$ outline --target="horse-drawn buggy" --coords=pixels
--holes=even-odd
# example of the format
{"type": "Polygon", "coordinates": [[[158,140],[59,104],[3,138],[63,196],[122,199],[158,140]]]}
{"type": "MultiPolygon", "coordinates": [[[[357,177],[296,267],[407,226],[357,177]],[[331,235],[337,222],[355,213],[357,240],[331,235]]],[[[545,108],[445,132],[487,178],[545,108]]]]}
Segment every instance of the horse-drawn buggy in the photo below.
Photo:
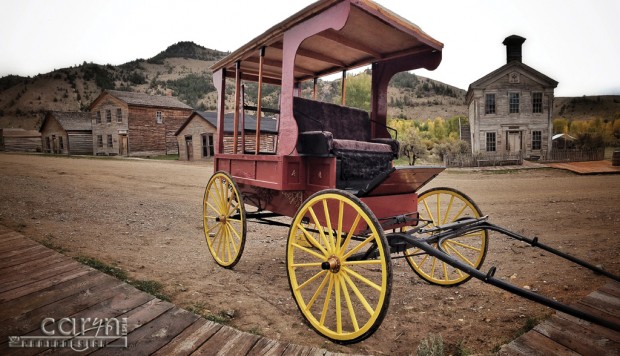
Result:
{"type": "Polygon", "coordinates": [[[494,267],[486,273],[479,271],[487,252],[490,231],[498,231],[525,242],[554,251],[539,243],[490,224],[473,201],[464,194],[449,188],[434,188],[421,193],[421,188],[445,168],[430,166],[396,167],[393,163],[399,152],[397,133],[386,125],[388,83],[396,73],[422,68],[434,70],[441,62],[443,45],[410,22],[370,0],[322,0],[311,5],[266,31],[213,66],[213,80],[218,93],[218,135],[215,143],[214,174],[208,182],[204,196],[204,230],[210,253],[220,266],[231,269],[241,258],[247,237],[247,222],[281,224],[280,216],[292,217],[286,247],[286,268],[292,295],[305,319],[321,335],[339,343],[358,342],[371,335],[380,325],[388,308],[392,281],[391,258],[404,258],[420,277],[433,284],[453,287],[473,277],[588,320],[603,323],[574,309],[513,286],[493,277],[494,267]],[[371,66],[371,85],[370,112],[346,106],[346,72],[364,66],[371,66]],[[341,105],[317,101],[317,78],[342,73],[341,105]],[[278,107],[265,107],[262,92],[266,84],[279,87],[278,107]],[[225,130],[225,113],[228,104],[232,105],[233,117],[231,130],[225,130]],[[276,134],[263,130],[266,120],[275,120],[276,134]],[[256,85],[255,98],[243,92],[247,84],[256,85]],[[247,128],[250,119],[256,127],[247,128]]]}

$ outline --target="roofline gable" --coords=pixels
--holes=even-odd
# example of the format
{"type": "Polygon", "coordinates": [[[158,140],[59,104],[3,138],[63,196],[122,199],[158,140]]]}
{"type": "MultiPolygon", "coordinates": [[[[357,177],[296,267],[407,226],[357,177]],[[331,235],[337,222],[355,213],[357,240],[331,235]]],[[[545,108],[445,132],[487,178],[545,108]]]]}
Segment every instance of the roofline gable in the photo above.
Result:
{"type": "Polygon", "coordinates": [[[474,89],[483,89],[503,75],[507,75],[510,72],[517,69],[526,74],[531,79],[549,87],[556,88],[559,82],[551,78],[529,66],[521,62],[515,61],[511,61],[473,82],[469,85],[466,96],[466,102],[469,103],[474,89]]]}

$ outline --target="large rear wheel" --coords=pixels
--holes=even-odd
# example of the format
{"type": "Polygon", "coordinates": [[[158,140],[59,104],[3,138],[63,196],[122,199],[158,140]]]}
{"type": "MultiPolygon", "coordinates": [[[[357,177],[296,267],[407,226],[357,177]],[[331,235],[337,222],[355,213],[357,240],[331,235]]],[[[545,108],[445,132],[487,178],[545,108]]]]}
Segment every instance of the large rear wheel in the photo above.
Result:
{"type": "Polygon", "coordinates": [[[230,175],[224,172],[217,172],[210,178],[205,191],[203,205],[203,222],[205,237],[211,254],[216,262],[221,266],[227,268],[232,268],[240,259],[244,248],[246,236],[246,218],[243,200],[238,187],[230,175]]]}
{"type": "MultiPolygon", "coordinates": [[[[478,218],[483,215],[477,205],[466,195],[454,189],[448,188],[433,188],[420,195],[418,199],[418,211],[420,224],[427,222],[427,227],[434,227],[468,218],[478,218]]],[[[416,248],[412,248],[406,251],[408,263],[417,274],[430,283],[445,286],[453,286],[466,282],[471,276],[451,266],[437,258],[429,255],[416,248]]],[[[469,233],[445,240],[442,245],[442,249],[454,258],[477,269],[481,267],[486,255],[488,246],[488,233],[485,229],[469,233]]],[[[416,234],[415,237],[428,238],[432,234],[416,234]]]]}
{"type": "Polygon", "coordinates": [[[391,265],[389,249],[384,233],[376,218],[366,205],[353,195],[339,190],[327,190],[316,193],[306,200],[295,215],[289,232],[287,244],[287,270],[290,286],[294,298],[303,315],[317,333],[338,343],[348,344],[360,341],[371,335],[380,325],[388,308],[391,289],[391,265]]]}

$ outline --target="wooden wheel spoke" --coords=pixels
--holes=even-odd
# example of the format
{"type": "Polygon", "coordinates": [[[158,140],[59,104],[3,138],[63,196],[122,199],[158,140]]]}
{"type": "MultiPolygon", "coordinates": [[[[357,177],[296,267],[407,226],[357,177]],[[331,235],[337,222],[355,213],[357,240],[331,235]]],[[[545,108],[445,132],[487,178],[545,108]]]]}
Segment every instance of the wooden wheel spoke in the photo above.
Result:
{"type": "Polygon", "coordinates": [[[370,316],[372,316],[373,315],[375,311],[363,295],[359,290],[356,285],[353,281],[349,276],[347,272],[347,270],[346,269],[344,274],[343,272],[343,277],[355,294],[370,316]]]}
{"type": "Polygon", "coordinates": [[[336,274],[335,276],[334,274],[335,292],[335,297],[336,319],[336,328],[338,333],[342,333],[342,311],[341,296],[341,292],[340,281],[336,274]]]}
{"type": "Polygon", "coordinates": [[[371,235],[359,244],[353,248],[343,256],[344,261],[345,260],[358,251],[363,247],[375,239],[375,235],[371,235]]]}
{"type": "Polygon", "coordinates": [[[325,260],[326,256],[324,255],[322,255],[306,247],[300,245],[296,243],[292,243],[292,246],[305,252],[313,256],[322,261],[325,260]]]}
{"type": "MultiPolygon", "coordinates": [[[[317,278],[322,274],[326,274],[323,280],[311,298],[308,302],[306,306],[306,310],[309,311],[312,307],[314,303],[321,294],[321,293],[325,287],[325,286],[330,279],[330,273],[329,273],[325,270],[324,270],[316,274],[317,278]]],[[[308,281],[303,285],[298,287],[298,290],[304,287],[305,285],[308,281]]]]}
{"type": "Polygon", "coordinates": [[[459,256],[459,258],[469,264],[470,266],[475,267],[475,264],[472,262],[465,256],[459,251],[449,243],[447,241],[446,246],[459,256]]]}
{"type": "MultiPolygon", "coordinates": [[[[478,252],[482,251],[482,247],[477,247],[466,244],[457,240],[454,239],[449,241],[450,243],[451,244],[452,244],[478,252]]],[[[466,236],[468,235],[463,235],[466,236]]]]}
{"type": "Polygon", "coordinates": [[[338,225],[337,228],[337,238],[335,247],[335,251],[338,253],[340,250],[341,241],[342,237],[343,222],[344,208],[344,201],[341,200],[339,203],[338,225]]]}
{"type": "Polygon", "coordinates": [[[358,214],[355,219],[350,230],[349,231],[346,238],[344,242],[340,248],[339,252],[342,251],[346,251],[346,250],[351,239],[355,231],[356,230],[360,220],[361,220],[361,216],[358,214]]]}
{"type": "Polygon", "coordinates": [[[371,281],[365,277],[361,275],[355,271],[349,268],[346,268],[346,272],[357,279],[376,290],[380,292],[382,290],[381,286],[371,281]]]}
{"type": "Polygon", "coordinates": [[[426,200],[423,200],[423,204],[425,208],[430,220],[432,221],[433,225],[437,225],[437,222],[432,214],[430,209],[426,200]]]}
{"type": "MultiPolygon", "coordinates": [[[[453,195],[452,195],[449,202],[448,206],[445,212],[444,218],[442,222],[444,224],[446,223],[449,216],[450,211],[452,207],[452,205],[454,201],[455,196],[453,195]]],[[[453,219],[452,221],[454,221],[453,219]]]]}
{"type": "Polygon", "coordinates": [[[325,319],[327,315],[328,310],[331,299],[331,296],[334,285],[334,278],[335,280],[334,274],[330,273],[329,274],[329,283],[327,293],[326,293],[320,320],[320,325],[324,325],[325,319]]]}
{"type": "MultiPolygon", "coordinates": [[[[302,224],[298,224],[297,226],[299,230],[301,230],[304,235],[308,241],[322,252],[324,256],[328,256],[329,254],[328,253],[321,245],[305,228],[302,224]]],[[[295,245],[298,246],[300,245],[295,245]]]]}
{"type": "Polygon", "coordinates": [[[315,226],[319,232],[320,237],[324,244],[324,246],[330,249],[330,245],[325,234],[323,227],[317,217],[312,207],[308,207],[308,212],[310,212],[312,218],[315,226]]]}
{"type": "Polygon", "coordinates": [[[330,251],[335,251],[335,242],[333,234],[333,230],[331,222],[331,219],[329,211],[327,204],[327,198],[322,201],[326,223],[326,228],[328,232],[329,242],[328,249],[329,247],[330,251]]]}
{"type": "Polygon", "coordinates": [[[353,325],[354,331],[358,331],[359,327],[354,307],[351,301],[350,295],[348,291],[346,283],[343,279],[343,277],[339,275],[338,277],[339,281],[339,283],[342,289],[342,293],[344,294],[347,307],[351,321],[353,325]]]}

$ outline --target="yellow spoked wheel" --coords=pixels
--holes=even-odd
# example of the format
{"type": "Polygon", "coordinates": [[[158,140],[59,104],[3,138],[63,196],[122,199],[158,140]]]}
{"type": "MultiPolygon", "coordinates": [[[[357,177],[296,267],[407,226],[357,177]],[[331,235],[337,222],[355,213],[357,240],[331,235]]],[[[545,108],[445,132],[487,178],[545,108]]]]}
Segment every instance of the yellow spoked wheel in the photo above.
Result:
{"type": "Polygon", "coordinates": [[[244,204],[237,185],[226,172],[216,172],[209,181],[206,188],[203,203],[203,223],[205,236],[211,255],[220,266],[231,269],[240,259],[244,248],[246,233],[246,221],[244,204]]]}
{"type": "MultiPolygon", "coordinates": [[[[433,188],[420,195],[418,199],[418,211],[421,225],[426,221],[430,222],[426,228],[438,226],[467,218],[478,218],[483,215],[477,205],[466,195],[456,190],[449,188],[433,188]]],[[[446,286],[454,286],[465,282],[472,277],[458,269],[452,267],[439,259],[424,253],[421,249],[412,248],[406,251],[408,263],[419,276],[431,283],[446,286]]],[[[488,244],[488,233],[485,229],[462,235],[452,239],[445,240],[442,245],[442,249],[456,259],[478,269],[481,267],[487,252],[488,244]]],[[[415,237],[426,238],[432,235],[426,234],[416,234],[415,237]]]]}
{"type": "Polygon", "coordinates": [[[380,325],[387,311],[391,289],[391,264],[388,245],[383,231],[376,218],[366,205],[353,195],[339,190],[326,190],[314,194],[304,202],[294,217],[288,236],[287,247],[287,271],[290,285],[294,299],[303,315],[317,333],[338,343],[346,344],[360,341],[371,335],[380,325]],[[311,247],[307,246],[304,241],[310,242],[311,247]],[[301,233],[306,239],[299,239],[301,233]]]}

